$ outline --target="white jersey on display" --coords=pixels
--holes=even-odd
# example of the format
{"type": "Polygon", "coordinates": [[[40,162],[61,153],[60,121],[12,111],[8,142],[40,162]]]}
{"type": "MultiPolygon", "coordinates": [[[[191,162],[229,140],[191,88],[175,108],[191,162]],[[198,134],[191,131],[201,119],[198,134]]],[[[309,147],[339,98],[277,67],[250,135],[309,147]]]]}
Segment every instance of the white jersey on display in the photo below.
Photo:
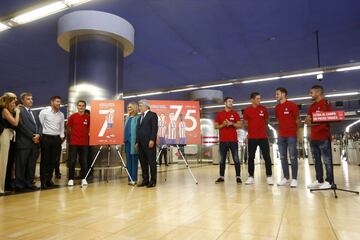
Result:
{"type": "Polygon", "coordinates": [[[179,138],[186,138],[186,132],[185,127],[186,129],[185,122],[180,122],[179,125],[179,138]]]}
{"type": "Polygon", "coordinates": [[[168,139],[176,139],[176,121],[171,121],[169,122],[168,133],[168,139]]]}

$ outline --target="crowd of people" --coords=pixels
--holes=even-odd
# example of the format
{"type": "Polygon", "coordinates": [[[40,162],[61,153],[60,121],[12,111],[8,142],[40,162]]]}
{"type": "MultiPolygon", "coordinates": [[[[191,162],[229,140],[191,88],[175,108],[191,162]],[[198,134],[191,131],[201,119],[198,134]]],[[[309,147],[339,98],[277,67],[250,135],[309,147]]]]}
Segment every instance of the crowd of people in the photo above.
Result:
{"type": "MultiPolygon", "coordinates": [[[[60,111],[61,99],[58,95],[50,98],[50,107],[41,110],[39,114],[32,110],[33,100],[32,94],[27,92],[20,95],[19,102],[16,95],[8,92],[1,96],[0,101],[1,116],[0,121],[0,195],[15,187],[16,191],[22,192],[58,187],[53,181],[54,171],[57,167],[61,152],[61,145],[67,136],[69,143],[69,157],[67,161],[68,171],[68,186],[74,186],[76,161],[79,160],[81,171],[81,185],[87,185],[86,176],[89,166],[89,139],[90,117],[86,109],[86,102],[82,100],[77,102],[77,112],[69,116],[65,129],[64,114],[60,111]],[[35,178],[36,162],[41,152],[40,171],[40,188],[35,185],[35,178]]],[[[261,105],[261,95],[257,91],[250,94],[251,104],[243,111],[243,121],[237,112],[233,110],[233,100],[230,96],[224,99],[225,110],[217,113],[215,120],[215,128],[219,130],[220,142],[220,175],[215,183],[224,182],[225,166],[228,151],[230,150],[235,163],[236,183],[242,183],[240,163],[238,153],[238,142],[236,129],[243,128],[247,129],[248,167],[248,177],[244,184],[254,184],[254,162],[256,150],[258,146],[265,161],[266,183],[273,186],[272,165],[267,134],[269,114],[267,108],[261,105]]],[[[140,187],[155,187],[157,178],[156,159],[156,144],[159,125],[157,113],[151,111],[147,100],[141,100],[137,103],[131,101],[127,106],[128,113],[125,120],[124,133],[124,141],[128,173],[129,171],[128,183],[132,185],[136,184],[140,187]],[[140,162],[142,177],[142,182],[138,184],[138,162],[140,162]]],[[[279,123],[278,134],[278,143],[283,174],[283,178],[276,185],[297,187],[298,170],[297,141],[298,130],[301,124],[298,106],[293,102],[287,100],[287,92],[286,88],[278,87],[274,93],[279,105],[275,106],[275,116],[279,123]],[[288,152],[291,164],[291,178],[289,173],[288,152]]],[[[319,111],[331,111],[331,105],[324,98],[324,90],[322,86],[316,85],[309,90],[313,103],[309,108],[305,122],[311,129],[310,145],[315,164],[316,180],[310,184],[308,188],[330,188],[333,181],[331,165],[331,138],[329,124],[325,123],[318,124],[312,121],[312,113],[319,111]],[[322,157],[326,167],[326,179],[324,179],[322,157]]]]}

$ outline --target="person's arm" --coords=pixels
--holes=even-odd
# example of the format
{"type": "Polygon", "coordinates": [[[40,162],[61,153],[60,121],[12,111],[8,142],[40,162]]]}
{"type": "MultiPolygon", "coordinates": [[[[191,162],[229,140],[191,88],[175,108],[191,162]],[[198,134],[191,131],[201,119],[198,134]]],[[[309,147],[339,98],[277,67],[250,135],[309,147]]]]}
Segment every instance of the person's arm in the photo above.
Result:
{"type": "Polygon", "coordinates": [[[65,122],[64,116],[65,115],[61,114],[60,130],[60,137],[63,143],[65,139],[65,129],[64,124],[65,124],[64,120],[65,122]]]}
{"type": "Polygon", "coordinates": [[[66,130],[68,139],[69,139],[71,138],[72,128],[73,123],[72,118],[72,117],[71,115],[68,119],[67,126],[66,130]]]}
{"type": "Polygon", "coordinates": [[[33,133],[24,123],[22,115],[23,115],[22,111],[20,110],[19,120],[19,124],[16,130],[17,131],[20,133],[21,132],[26,138],[34,140],[33,139],[34,135],[33,133]]]}
{"type": "Polygon", "coordinates": [[[7,108],[4,108],[2,112],[3,117],[9,122],[12,126],[17,127],[19,123],[19,119],[20,111],[18,107],[17,107],[13,110],[15,110],[15,116],[14,118],[12,114],[11,114],[7,108]]]}
{"type": "Polygon", "coordinates": [[[227,122],[225,120],[224,122],[220,124],[217,122],[215,122],[215,129],[220,129],[227,126],[227,122]]]}
{"type": "Polygon", "coordinates": [[[153,148],[155,145],[156,140],[157,136],[158,128],[158,118],[156,114],[157,113],[153,113],[153,116],[151,118],[151,132],[149,144],[149,148],[153,148]]]}
{"type": "Polygon", "coordinates": [[[235,116],[235,123],[233,123],[233,126],[237,129],[242,128],[241,118],[240,118],[239,114],[236,113],[235,116]]]}
{"type": "Polygon", "coordinates": [[[267,128],[268,127],[269,119],[269,113],[267,109],[268,108],[264,108],[264,112],[265,122],[265,127],[267,128]]]}

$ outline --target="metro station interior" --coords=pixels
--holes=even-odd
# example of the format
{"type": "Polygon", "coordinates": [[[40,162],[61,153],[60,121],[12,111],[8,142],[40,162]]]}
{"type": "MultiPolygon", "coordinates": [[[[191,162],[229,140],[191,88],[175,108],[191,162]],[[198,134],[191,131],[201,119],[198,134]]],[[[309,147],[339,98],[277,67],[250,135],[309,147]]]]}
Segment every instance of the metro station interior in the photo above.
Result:
{"type": "MultiPolygon", "coordinates": [[[[89,111],[92,100],[123,100],[127,119],[127,104],[144,100],[181,101],[197,101],[200,105],[199,127],[201,135],[200,143],[180,146],[169,144],[165,147],[156,142],[156,160],[157,182],[154,188],[143,188],[129,183],[125,145],[110,146],[99,152],[100,146],[89,146],[87,185],[83,186],[80,162],[76,163],[74,186],[69,186],[68,175],[70,139],[65,136],[52,181],[57,187],[43,189],[41,177],[41,153],[36,159],[34,182],[37,191],[18,191],[16,185],[9,185],[0,196],[0,239],[279,239],[360,239],[360,147],[360,2],[356,0],[342,1],[329,0],[261,1],[233,0],[5,0],[0,3],[0,94],[15,93],[19,101],[24,91],[32,94],[33,101],[32,111],[38,113],[48,107],[52,96],[61,96],[60,112],[64,115],[64,126],[68,124],[69,117],[77,111],[79,100],[85,100],[89,111]],[[315,162],[311,148],[311,126],[305,123],[314,99],[308,94],[317,85],[324,87],[323,97],[332,110],[343,113],[344,119],[327,123],[331,130],[331,164],[334,178],[329,191],[311,191],[308,187],[316,178],[315,162]],[[296,104],[299,112],[299,123],[297,132],[298,184],[294,189],[277,184],[283,177],[279,148],[279,121],[275,114],[275,108],[279,103],[275,96],[278,87],[287,89],[287,99],[296,104]],[[269,184],[265,170],[264,152],[256,149],[254,184],[247,184],[249,159],[248,130],[245,126],[244,110],[253,103],[250,94],[254,92],[260,93],[262,106],[268,109],[269,117],[266,125],[274,184],[269,184]],[[217,183],[221,158],[220,143],[221,139],[216,120],[217,113],[223,111],[226,97],[233,98],[232,110],[240,115],[242,127],[236,129],[242,184],[236,181],[234,156],[229,152],[226,156],[226,170],[223,183],[217,183]],[[355,192],[336,191],[333,186],[343,189],[355,192]]],[[[16,183],[16,156],[11,165],[0,153],[1,160],[14,168],[9,177],[16,183]]],[[[142,179],[142,170],[139,164],[137,175],[142,179]]],[[[21,147],[12,150],[15,156],[21,147]]]]}

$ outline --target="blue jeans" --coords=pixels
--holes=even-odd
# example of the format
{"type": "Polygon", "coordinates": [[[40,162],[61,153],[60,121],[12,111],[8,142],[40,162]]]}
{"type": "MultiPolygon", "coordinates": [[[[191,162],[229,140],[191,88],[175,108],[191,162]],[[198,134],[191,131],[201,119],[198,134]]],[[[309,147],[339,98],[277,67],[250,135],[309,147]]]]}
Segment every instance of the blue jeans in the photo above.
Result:
{"type": "Polygon", "coordinates": [[[290,178],[289,174],[288,153],[289,148],[289,152],[291,164],[292,179],[297,179],[298,170],[298,166],[297,145],[297,137],[279,137],[278,141],[278,145],[280,154],[281,163],[283,171],[284,178],[288,179],[290,178]]]}
{"type": "MultiPolygon", "coordinates": [[[[139,160],[138,154],[131,154],[131,147],[129,142],[125,142],[125,149],[127,165],[127,168],[132,179],[135,183],[137,181],[138,169],[138,158],[139,160]]],[[[130,177],[128,177],[128,181],[131,182],[130,177]]]]}
{"type": "Polygon", "coordinates": [[[221,158],[220,163],[220,176],[223,177],[224,177],[225,171],[225,164],[228,151],[230,149],[234,161],[236,174],[237,177],[240,177],[240,163],[238,153],[238,143],[236,142],[220,142],[220,147],[219,145],[221,158]]]}
{"type": "Polygon", "coordinates": [[[323,175],[323,169],[321,157],[323,158],[326,169],[326,174],[327,176],[326,181],[330,183],[331,185],[333,182],[332,161],[331,143],[330,140],[311,140],[310,143],[311,150],[315,165],[316,177],[317,181],[320,183],[324,182],[323,175]]]}

